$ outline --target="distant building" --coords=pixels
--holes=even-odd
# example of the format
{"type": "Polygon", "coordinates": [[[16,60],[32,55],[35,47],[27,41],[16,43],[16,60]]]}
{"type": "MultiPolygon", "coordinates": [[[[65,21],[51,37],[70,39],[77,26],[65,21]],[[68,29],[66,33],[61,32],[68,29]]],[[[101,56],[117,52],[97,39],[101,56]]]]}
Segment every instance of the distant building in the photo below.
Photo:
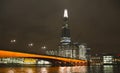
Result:
{"type": "Polygon", "coordinates": [[[100,54],[93,54],[95,55],[91,55],[90,60],[90,65],[103,65],[103,56],[100,54]]]}
{"type": "Polygon", "coordinates": [[[120,54],[118,55],[117,56],[115,60],[119,66],[120,64],[120,54]]]}
{"type": "Polygon", "coordinates": [[[62,27],[62,31],[60,43],[58,47],[58,49],[48,50],[46,52],[47,55],[51,55],[63,57],[70,58],[78,59],[87,60],[88,55],[86,54],[88,54],[87,51],[88,49],[86,45],[84,44],[74,43],[71,41],[71,37],[70,32],[68,21],[68,12],[66,8],[64,11],[64,15],[63,20],[64,18],[64,23],[62,27]]]}
{"type": "Polygon", "coordinates": [[[115,54],[94,54],[96,55],[92,55],[90,58],[90,64],[93,65],[119,65],[120,63],[120,56],[118,56],[115,54]]]}

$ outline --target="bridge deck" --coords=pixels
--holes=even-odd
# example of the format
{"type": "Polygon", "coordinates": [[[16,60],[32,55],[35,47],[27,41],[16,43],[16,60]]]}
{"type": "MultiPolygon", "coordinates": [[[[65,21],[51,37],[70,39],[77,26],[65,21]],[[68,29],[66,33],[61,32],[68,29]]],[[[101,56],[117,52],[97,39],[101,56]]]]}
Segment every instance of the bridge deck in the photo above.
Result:
{"type": "Polygon", "coordinates": [[[37,58],[50,59],[58,60],[66,62],[70,62],[79,63],[86,63],[86,61],[84,60],[79,60],[67,58],[64,58],[53,56],[40,55],[34,54],[24,53],[16,52],[8,51],[0,50],[0,58],[7,57],[28,57],[37,58]]]}

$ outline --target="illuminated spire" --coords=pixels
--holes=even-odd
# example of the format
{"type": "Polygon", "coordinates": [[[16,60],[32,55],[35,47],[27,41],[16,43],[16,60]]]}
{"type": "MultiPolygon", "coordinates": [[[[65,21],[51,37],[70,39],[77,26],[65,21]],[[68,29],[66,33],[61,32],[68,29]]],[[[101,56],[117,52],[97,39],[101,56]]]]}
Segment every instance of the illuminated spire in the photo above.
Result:
{"type": "Polygon", "coordinates": [[[68,18],[68,10],[66,9],[64,9],[64,18],[68,18]]]}
{"type": "Polygon", "coordinates": [[[69,26],[68,21],[68,10],[66,9],[64,9],[64,16],[63,17],[64,23],[62,27],[62,31],[61,40],[60,42],[65,45],[70,44],[71,43],[71,39],[69,26]]]}

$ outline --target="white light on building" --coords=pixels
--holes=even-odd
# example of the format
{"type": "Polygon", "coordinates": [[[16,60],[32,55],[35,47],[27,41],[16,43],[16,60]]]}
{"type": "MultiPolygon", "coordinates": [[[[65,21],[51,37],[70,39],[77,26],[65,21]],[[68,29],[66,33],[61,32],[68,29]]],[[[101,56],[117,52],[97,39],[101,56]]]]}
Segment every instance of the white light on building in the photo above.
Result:
{"type": "Polygon", "coordinates": [[[103,56],[103,60],[104,64],[112,64],[113,62],[113,57],[111,56],[103,56]]]}
{"type": "Polygon", "coordinates": [[[68,18],[68,12],[66,8],[64,11],[64,17],[68,18]]]}

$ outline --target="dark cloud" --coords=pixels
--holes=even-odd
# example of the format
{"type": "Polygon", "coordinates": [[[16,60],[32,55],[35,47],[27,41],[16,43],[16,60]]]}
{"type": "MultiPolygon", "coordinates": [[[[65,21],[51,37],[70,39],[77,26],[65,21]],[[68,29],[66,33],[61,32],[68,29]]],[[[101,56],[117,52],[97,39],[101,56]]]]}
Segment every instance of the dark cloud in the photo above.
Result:
{"type": "Polygon", "coordinates": [[[93,1],[87,0],[38,0],[23,0],[25,1],[17,0],[1,0],[0,3],[0,49],[10,50],[17,51],[26,52],[37,53],[41,53],[41,46],[45,45],[50,49],[57,48],[57,44],[58,44],[60,39],[61,27],[63,23],[63,18],[62,20],[63,12],[64,8],[67,8],[69,11],[69,17],[70,17],[69,21],[71,32],[72,39],[73,41],[77,41],[81,43],[87,43],[93,53],[101,53],[108,52],[119,53],[120,49],[120,37],[119,30],[120,24],[120,4],[119,6],[120,1],[118,0],[91,0],[93,1]],[[31,48],[27,47],[27,44],[33,42],[35,47],[31,48]],[[16,39],[18,41],[14,44],[11,44],[10,41],[12,39],[16,39]]]}

